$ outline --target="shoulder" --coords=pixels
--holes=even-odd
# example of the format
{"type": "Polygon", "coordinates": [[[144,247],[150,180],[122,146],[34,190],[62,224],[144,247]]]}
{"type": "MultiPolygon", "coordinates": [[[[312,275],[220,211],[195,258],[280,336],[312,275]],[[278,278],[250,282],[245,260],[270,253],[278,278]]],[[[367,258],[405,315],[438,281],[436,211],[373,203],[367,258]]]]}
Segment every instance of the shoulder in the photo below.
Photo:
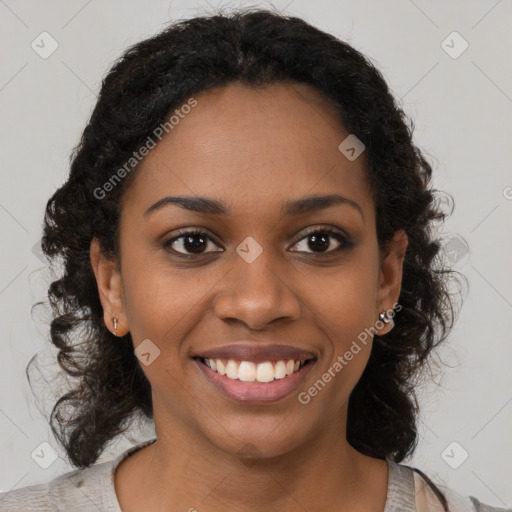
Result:
{"type": "Polygon", "coordinates": [[[29,486],[0,494],[0,511],[5,512],[60,511],[71,510],[79,512],[93,510],[117,510],[112,508],[105,508],[105,502],[104,487],[110,485],[109,473],[112,465],[110,461],[84,469],[71,471],[59,476],[48,483],[29,486]]]}
{"type": "Polygon", "coordinates": [[[43,512],[64,511],[83,512],[96,511],[109,512],[121,512],[115,491],[114,476],[115,470],[120,461],[129,456],[136,451],[156,441],[156,438],[152,438],[129,448],[110,461],[94,465],[87,468],[70,471],[58,477],[47,483],[25,487],[4,493],[0,493],[0,511],[5,512],[43,512]]]}
{"type": "Polygon", "coordinates": [[[0,510],[7,512],[14,512],[44,510],[53,510],[51,502],[49,498],[48,488],[49,484],[41,484],[22,488],[7,492],[0,493],[0,510]]]}
{"type": "MultiPolygon", "coordinates": [[[[473,496],[465,496],[447,487],[436,483],[437,488],[446,497],[450,512],[512,512],[512,508],[508,508],[494,507],[483,503],[473,496]]],[[[412,472],[414,483],[416,512],[443,512],[444,509],[434,491],[424,478],[415,469],[407,466],[407,469],[412,472]]]]}

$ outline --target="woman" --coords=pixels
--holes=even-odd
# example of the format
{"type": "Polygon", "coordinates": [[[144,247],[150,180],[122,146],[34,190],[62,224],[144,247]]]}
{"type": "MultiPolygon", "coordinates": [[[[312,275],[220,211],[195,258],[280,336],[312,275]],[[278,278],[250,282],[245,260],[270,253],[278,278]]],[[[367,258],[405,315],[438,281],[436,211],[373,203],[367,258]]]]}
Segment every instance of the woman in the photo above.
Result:
{"type": "Polygon", "coordinates": [[[445,339],[455,319],[447,279],[453,272],[441,264],[439,241],[432,237],[432,223],[445,219],[429,183],[432,168],[412,141],[412,133],[380,73],[355,49],[300,20],[258,10],[195,18],[174,25],[129,49],[105,77],[98,102],[74,154],[69,179],[47,203],[42,249],[51,258],[63,257],[65,274],[52,283],[48,294],[55,313],[51,333],[63,370],[76,379],[73,388],[56,402],[50,423],[76,470],[45,484],[16,490],[1,496],[3,510],[250,511],[482,511],[499,510],[435,485],[420,470],[399,463],[413,453],[417,439],[414,381],[434,348],[445,339]],[[108,443],[125,430],[137,413],[154,420],[156,437],[124,452],[111,462],[93,465],[108,443]]]}

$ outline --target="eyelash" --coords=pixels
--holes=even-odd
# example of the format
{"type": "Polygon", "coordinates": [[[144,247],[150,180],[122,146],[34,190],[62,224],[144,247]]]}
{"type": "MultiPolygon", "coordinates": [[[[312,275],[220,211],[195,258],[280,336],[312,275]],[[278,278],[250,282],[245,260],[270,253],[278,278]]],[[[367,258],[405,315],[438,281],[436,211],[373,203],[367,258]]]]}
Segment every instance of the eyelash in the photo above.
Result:
{"type": "MultiPolygon", "coordinates": [[[[335,253],[339,252],[344,249],[347,250],[352,248],[355,244],[346,236],[341,233],[330,228],[316,228],[309,231],[293,245],[294,246],[311,235],[318,234],[326,234],[338,241],[341,245],[337,248],[323,253],[307,252],[306,253],[319,258],[331,256],[335,253]]],[[[217,251],[206,252],[199,254],[187,254],[173,250],[170,246],[176,241],[191,235],[201,235],[210,241],[215,242],[206,232],[199,229],[190,228],[192,229],[179,230],[180,235],[174,237],[163,243],[163,248],[171,251],[176,255],[180,257],[196,259],[212,252],[223,252],[215,250],[217,251]]],[[[305,251],[293,251],[302,253],[305,251]]]]}

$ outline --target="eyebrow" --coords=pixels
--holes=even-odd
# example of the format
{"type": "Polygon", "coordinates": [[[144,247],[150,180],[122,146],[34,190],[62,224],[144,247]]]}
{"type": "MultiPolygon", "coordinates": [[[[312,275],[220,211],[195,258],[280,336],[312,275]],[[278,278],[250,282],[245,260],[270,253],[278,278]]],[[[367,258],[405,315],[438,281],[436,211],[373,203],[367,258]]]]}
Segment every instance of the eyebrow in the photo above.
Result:
{"type": "MultiPolygon", "coordinates": [[[[204,214],[217,215],[230,215],[231,211],[226,205],[216,200],[204,197],[182,196],[166,196],[159,200],[151,206],[144,212],[144,216],[148,216],[153,213],[169,205],[176,205],[184,209],[204,214]]],[[[285,215],[299,215],[321,210],[337,205],[345,204],[352,207],[358,211],[364,221],[364,214],[362,209],[358,203],[350,199],[338,194],[332,194],[320,196],[311,196],[287,202],[281,207],[281,213],[285,215]]]]}

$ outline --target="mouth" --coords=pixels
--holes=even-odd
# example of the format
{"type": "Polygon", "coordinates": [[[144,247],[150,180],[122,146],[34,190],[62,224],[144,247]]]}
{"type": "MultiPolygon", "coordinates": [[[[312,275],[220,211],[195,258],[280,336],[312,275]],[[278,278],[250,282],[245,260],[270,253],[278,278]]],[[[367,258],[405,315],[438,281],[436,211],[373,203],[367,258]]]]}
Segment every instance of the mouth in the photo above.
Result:
{"type": "Polygon", "coordinates": [[[285,397],[295,390],[303,381],[306,375],[317,361],[315,357],[307,359],[287,359],[259,361],[208,358],[197,356],[193,358],[201,372],[206,378],[208,382],[224,395],[236,401],[246,403],[265,403],[277,401],[285,397]]]}
{"type": "Polygon", "coordinates": [[[237,380],[245,382],[255,382],[264,383],[285,378],[290,375],[297,372],[307,364],[313,362],[314,358],[303,360],[297,360],[291,359],[285,360],[258,362],[227,359],[214,359],[198,357],[197,359],[211,370],[232,380],[237,380]]]}

